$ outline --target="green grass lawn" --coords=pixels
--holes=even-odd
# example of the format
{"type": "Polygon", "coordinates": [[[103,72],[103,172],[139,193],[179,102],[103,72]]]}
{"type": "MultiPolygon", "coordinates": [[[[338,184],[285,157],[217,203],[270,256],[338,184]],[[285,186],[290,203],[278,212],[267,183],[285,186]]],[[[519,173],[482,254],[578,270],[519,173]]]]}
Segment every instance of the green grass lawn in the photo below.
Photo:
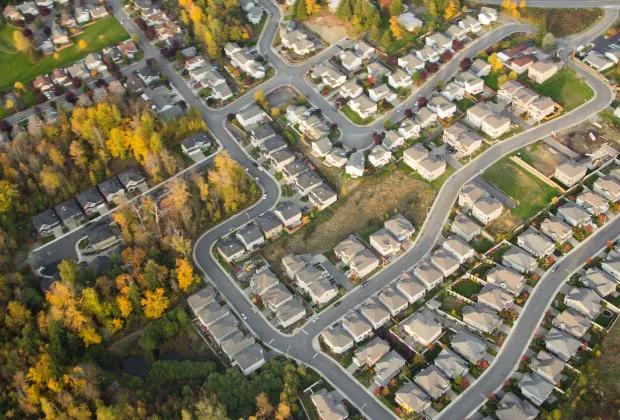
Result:
{"type": "Polygon", "coordinates": [[[39,75],[48,73],[59,67],[66,67],[83,58],[91,52],[97,52],[108,46],[129,38],[128,34],[114,17],[109,17],[87,26],[82,34],[72,38],[74,45],[64,49],[55,54],[44,57],[34,64],[29,61],[27,54],[14,52],[13,33],[16,29],[10,26],[4,26],[0,31],[0,38],[2,46],[0,53],[0,67],[3,73],[0,83],[0,90],[12,86],[15,81],[28,82],[39,75]],[[88,44],[84,50],[79,49],[78,44],[82,39],[88,44]]]}
{"type": "Polygon", "coordinates": [[[374,117],[369,117],[365,119],[362,119],[358,113],[350,108],[347,104],[346,106],[345,106],[341,109],[344,114],[354,123],[358,125],[367,125],[374,121],[374,117]]]}
{"type": "Polygon", "coordinates": [[[543,95],[550,97],[564,107],[564,111],[570,111],[575,108],[591,99],[594,94],[588,85],[584,81],[580,79],[572,69],[564,68],[542,84],[532,84],[534,90],[543,95]]]}
{"type": "Polygon", "coordinates": [[[453,286],[452,289],[455,292],[467,298],[472,298],[470,297],[477,293],[483,288],[480,284],[475,282],[471,280],[462,280],[453,286]]]}
{"type": "Polygon", "coordinates": [[[499,77],[505,73],[501,70],[499,71],[495,71],[491,72],[488,76],[483,77],[483,79],[486,85],[493,89],[497,91],[499,89],[498,82],[499,77]]]}
{"type": "Polygon", "coordinates": [[[525,170],[512,161],[507,156],[489,168],[483,175],[484,179],[506,194],[518,203],[516,207],[511,210],[513,214],[525,220],[531,217],[539,211],[549,203],[553,197],[561,195],[558,189],[552,187],[525,170]]]}

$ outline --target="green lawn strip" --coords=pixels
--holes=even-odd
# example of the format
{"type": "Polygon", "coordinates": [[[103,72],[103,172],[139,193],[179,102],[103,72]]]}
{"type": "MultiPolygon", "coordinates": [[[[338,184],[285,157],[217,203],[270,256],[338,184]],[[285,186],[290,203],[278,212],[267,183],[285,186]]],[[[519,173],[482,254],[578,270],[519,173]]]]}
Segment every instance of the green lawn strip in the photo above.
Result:
{"type": "Polygon", "coordinates": [[[533,84],[532,88],[540,94],[550,97],[555,101],[564,107],[564,111],[568,112],[591,99],[595,94],[584,81],[580,79],[572,69],[563,68],[545,82],[541,84],[533,84]]]}
{"type": "Polygon", "coordinates": [[[552,198],[559,195],[559,190],[550,186],[513,162],[507,156],[492,166],[483,174],[483,178],[517,202],[517,206],[511,210],[513,214],[525,220],[533,216],[550,202],[552,198]]]}
{"type": "Polygon", "coordinates": [[[83,33],[71,39],[74,44],[52,55],[46,56],[36,63],[30,63],[27,54],[19,53],[9,54],[5,52],[7,47],[13,47],[12,35],[14,28],[6,26],[0,30],[0,34],[5,50],[0,51],[0,66],[3,70],[3,76],[0,85],[0,89],[4,89],[13,85],[15,81],[28,82],[39,75],[49,73],[56,68],[66,67],[83,58],[91,52],[98,52],[107,46],[115,44],[129,38],[128,34],[114,17],[109,17],[85,27],[83,33]],[[83,39],[88,46],[80,50],[78,44],[83,39]],[[53,57],[57,54],[58,58],[53,57]]]}

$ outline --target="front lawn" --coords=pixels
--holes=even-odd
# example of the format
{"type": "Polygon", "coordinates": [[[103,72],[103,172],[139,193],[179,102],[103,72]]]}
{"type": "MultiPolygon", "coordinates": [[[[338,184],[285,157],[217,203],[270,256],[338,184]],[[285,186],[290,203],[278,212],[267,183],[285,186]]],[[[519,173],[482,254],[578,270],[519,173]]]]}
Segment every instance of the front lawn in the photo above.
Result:
{"type": "Polygon", "coordinates": [[[360,125],[367,125],[374,121],[374,117],[369,117],[365,119],[362,119],[358,113],[350,108],[347,104],[346,106],[345,106],[341,109],[342,111],[349,119],[351,121],[355,124],[360,125]]]}
{"type": "Polygon", "coordinates": [[[551,202],[552,197],[559,196],[559,190],[550,186],[512,161],[509,157],[505,157],[489,168],[483,175],[484,179],[514,200],[518,204],[510,211],[515,215],[525,220],[531,217],[551,202]]]}
{"type": "Polygon", "coordinates": [[[540,94],[550,97],[555,101],[564,107],[564,111],[568,112],[591,99],[594,94],[588,85],[580,78],[576,74],[572,69],[567,68],[563,68],[548,80],[542,84],[533,84],[532,88],[540,94]]]}
{"type": "Polygon", "coordinates": [[[83,58],[91,52],[98,52],[107,46],[115,44],[129,38],[128,34],[114,17],[108,17],[85,27],[83,33],[71,39],[74,44],[54,54],[42,58],[36,63],[30,63],[27,54],[14,52],[13,33],[16,29],[8,25],[0,29],[0,37],[3,45],[0,51],[0,67],[3,73],[0,83],[0,89],[4,89],[13,85],[15,81],[28,82],[41,74],[47,74],[59,67],[66,67],[83,58]],[[83,39],[87,45],[86,49],[79,49],[78,44],[83,39]]]}

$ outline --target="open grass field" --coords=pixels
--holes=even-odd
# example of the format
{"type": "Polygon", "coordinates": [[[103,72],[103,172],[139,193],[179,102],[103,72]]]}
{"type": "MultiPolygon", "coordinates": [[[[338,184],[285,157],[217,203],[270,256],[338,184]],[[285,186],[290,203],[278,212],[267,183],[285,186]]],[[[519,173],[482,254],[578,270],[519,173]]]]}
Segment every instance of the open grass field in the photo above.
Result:
{"type": "Polygon", "coordinates": [[[542,84],[532,84],[533,89],[540,94],[550,97],[565,108],[563,109],[567,112],[590,100],[594,96],[594,92],[590,88],[582,79],[580,79],[572,69],[563,68],[548,80],[542,84]]]}
{"type": "Polygon", "coordinates": [[[87,26],[82,34],[72,38],[74,45],[59,51],[55,54],[43,57],[37,63],[30,63],[27,54],[17,52],[14,47],[13,38],[13,32],[18,29],[7,25],[0,29],[0,67],[2,71],[0,78],[0,89],[5,89],[11,86],[17,81],[28,82],[39,75],[48,73],[59,67],[66,67],[83,58],[89,53],[100,51],[104,48],[129,38],[128,34],[114,17],[109,17],[87,26]],[[79,49],[78,44],[83,39],[87,45],[86,49],[79,49]]]}
{"type": "Polygon", "coordinates": [[[510,211],[515,215],[524,220],[530,218],[550,202],[553,197],[561,195],[559,190],[550,186],[513,162],[507,156],[489,168],[483,175],[485,180],[506,194],[519,204],[510,211]]]}

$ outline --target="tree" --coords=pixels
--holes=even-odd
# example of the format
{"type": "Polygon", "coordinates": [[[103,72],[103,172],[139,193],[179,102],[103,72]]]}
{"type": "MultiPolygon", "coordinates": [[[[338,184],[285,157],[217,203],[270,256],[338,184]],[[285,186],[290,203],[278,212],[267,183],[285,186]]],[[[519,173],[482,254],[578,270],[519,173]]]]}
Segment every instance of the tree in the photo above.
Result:
{"type": "Polygon", "coordinates": [[[13,39],[14,45],[16,50],[22,53],[29,53],[33,47],[33,44],[31,40],[25,36],[23,32],[19,30],[15,30],[13,33],[13,39]]]}
{"type": "Polygon", "coordinates": [[[500,60],[495,52],[488,57],[487,61],[491,64],[493,72],[494,71],[498,71],[502,69],[503,68],[503,64],[501,60],[500,60]]]}
{"type": "Polygon", "coordinates": [[[278,409],[276,415],[276,420],[288,420],[291,415],[291,410],[290,405],[285,402],[280,402],[278,406],[278,409]]]}
{"type": "Polygon", "coordinates": [[[195,279],[192,266],[187,259],[183,258],[176,260],[176,267],[177,279],[180,289],[184,292],[188,290],[190,286],[194,283],[195,279]]]}
{"type": "Polygon", "coordinates": [[[507,76],[504,74],[498,78],[498,86],[502,87],[501,86],[507,81],[507,76]]]}
{"type": "Polygon", "coordinates": [[[402,0],[392,0],[391,4],[390,5],[390,15],[393,16],[398,16],[402,14],[403,13],[403,9],[402,0]]]}
{"type": "Polygon", "coordinates": [[[266,103],[266,101],[265,94],[263,90],[257,90],[255,93],[254,98],[256,102],[257,103],[262,106],[264,107],[266,103]]]}
{"type": "Polygon", "coordinates": [[[526,0],[521,0],[520,5],[519,3],[519,8],[523,9],[524,8],[528,5],[527,4],[526,0]]]}
{"type": "Polygon", "coordinates": [[[428,102],[427,98],[422,96],[420,97],[419,97],[417,102],[418,108],[423,108],[428,102]]]}
{"type": "Polygon", "coordinates": [[[66,285],[73,288],[76,284],[78,276],[78,268],[76,263],[72,260],[63,259],[59,265],[58,264],[59,275],[61,279],[66,285]]]}
{"type": "Polygon", "coordinates": [[[514,70],[509,73],[508,78],[510,80],[516,80],[518,77],[518,75],[514,70]]]}
{"type": "Polygon", "coordinates": [[[545,34],[542,40],[542,42],[541,47],[546,50],[554,48],[556,44],[556,40],[553,34],[549,32],[545,34]]]}
{"type": "Polygon", "coordinates": [[[308,19],[308,15],[305,4],[305,0],[297,0],[297,2],[295,5],[295,17],[297,20],[304,21],[308,19]]]}
{"type": "Polygon", "coordinates": [[[317,0],[305,0],[305,4],[306,12],[309,16],[314,14],[318,12],[320,9],[320,5],[315,1],[317,0]]]}
{"type": "Polygon", "coordinates": [[[80,40],[78,43],[79,50],[80,49],[86,49],[88,46],[87,42],[84,40],[80,40]]]}
{"type": "Polygon", "coordinates": [[[446,20],[450,20],[458,12],[458,8],[454,2],[454,0],[450,0],[449,4],[444,13],[444,17],[446,20]]]}
{"type": "Polygon", "coordinates": [[[255,397],[257,411],[256,414],[257,419],[268,419],[273,415],[274,409],[270,402],[268,397],[265,392],[261,392],[255,397]]]}
{"type": "Polygon", "coordinates": [[[18,191],[16,187],[5,180],[0,180],[0,215],[8,213],[12,209],[17,202],[19,195],[18,191]]]}
{"type": "Polygon", "coordinates": [[[467,70],[471,67],[472,63],[470,58],[468,57],[466,57],[460,61],[459,65],[462,70],[467,70]]]}
{"type": "Polygon", "coordinates": [[[428,5],[428,11],[430,15],[434,18],[440,17],[439,16],[439,14],[437,5],[436,0],[429,0],[428,5]]]}
{"type": "Polygon", "coordinates": [[[169,299],[163,294],[165,293],[163,288],[159,287],[152,291],[147,290],[144,294],[144,298],[141,299],[141,303],[146,317],[150,319],[156,319],[162,316],[162,315],[169,306],[169,299]]]}
{"type": "Polygon", "coordinates": [[[398,20],[397,16],[392,16],[389,21],[390,21],[390,27],[392,34],[395,39],[400,39],[402,36],[402,29],[399,23],[398,24],[398,20]]]}

